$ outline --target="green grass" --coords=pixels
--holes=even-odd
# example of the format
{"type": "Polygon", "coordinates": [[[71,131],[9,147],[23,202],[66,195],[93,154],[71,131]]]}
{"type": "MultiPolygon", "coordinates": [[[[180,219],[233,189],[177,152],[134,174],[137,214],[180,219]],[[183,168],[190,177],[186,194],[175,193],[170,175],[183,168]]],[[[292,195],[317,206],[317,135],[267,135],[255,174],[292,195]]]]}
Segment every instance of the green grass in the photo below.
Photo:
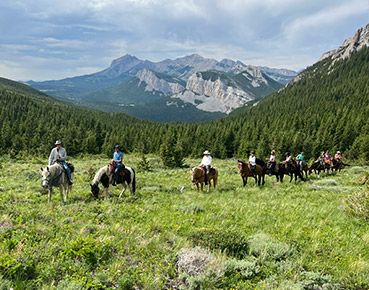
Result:
{"type": "MultiPolygon", "coordinates": [[[[369,225],[365,217],[355,215],[346,208],[344,200],[353,195],[368,192],[368,186],[360,184],[360,179],[368,173],[369,167],[356,167],[344,170],[340,174],[327,176],[317,179],[314,175],[306,182],[276,184],[275,177],[266,177],[265,187],[254,187],[254,181],[250,179],[247,188],[243,186],[234,160],[214,160],[214,164],[219,170],[219,188],[214,192],[197,194],[190,181],[189,168],[167,169],[162,166],[159,158],[152,155],[147,156],[153,170],[140,172],[138,166],[140,159],[137,155],[125,155],[125,163],[137,170],[137,191],[135,196],[130,196],[128,189],[123,198],[118,198],[121,188],[110,188],[111,198],[95,200],[91,197],[89,185],[97,169],[108,163],[109,159],[101,156],[87,156],[71,160],[76,167],[75,184],[66,205],[62,206],[57,188],[49,205],[47,193],[41,186],[40,167],[46,165],[46,159],[10,160],[7,156],[0,157],[0,289],[217,289],[369,289],[369,225]]],[[[197,165],[199,160],[187,159],[186,164],[197,165]]]]}

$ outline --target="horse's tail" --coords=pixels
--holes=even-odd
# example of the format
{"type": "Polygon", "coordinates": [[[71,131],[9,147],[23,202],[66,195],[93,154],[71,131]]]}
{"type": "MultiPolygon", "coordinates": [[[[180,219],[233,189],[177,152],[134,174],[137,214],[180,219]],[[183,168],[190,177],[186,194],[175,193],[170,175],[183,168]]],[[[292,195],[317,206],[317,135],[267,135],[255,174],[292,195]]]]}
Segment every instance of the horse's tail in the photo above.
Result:
{"type": "Polygon", "coordinates": [[[135,193],[136,187],[136,177],[135,170],[132,168],[131,168],[133,173],[132,188],[133,193],[135,193]]]}

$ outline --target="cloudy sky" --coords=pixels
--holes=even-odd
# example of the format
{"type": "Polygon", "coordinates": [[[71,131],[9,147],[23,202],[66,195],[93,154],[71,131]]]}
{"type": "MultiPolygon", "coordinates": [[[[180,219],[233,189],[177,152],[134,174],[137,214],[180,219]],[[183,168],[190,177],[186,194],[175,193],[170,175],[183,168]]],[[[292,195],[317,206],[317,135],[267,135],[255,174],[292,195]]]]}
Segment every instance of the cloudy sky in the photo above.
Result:
{"type": "Polygon", "coordinates": [[[345,39],[353,36],[357,29],[369,23],[369,0],[190,0],[18,0],[0,0],[0,76],[16,80],[36,80],[57,79],[96,72],[109,66],[112,60],[127,53],[147,60],[158,61],[168,58],[174,58],[194,53],[219,60],[226,58],[242,61],[247,64],[260,65],[279,68],[300,69],[312,64],[317,61],[322,53],[335,48],[342,44],[345,39]]]}

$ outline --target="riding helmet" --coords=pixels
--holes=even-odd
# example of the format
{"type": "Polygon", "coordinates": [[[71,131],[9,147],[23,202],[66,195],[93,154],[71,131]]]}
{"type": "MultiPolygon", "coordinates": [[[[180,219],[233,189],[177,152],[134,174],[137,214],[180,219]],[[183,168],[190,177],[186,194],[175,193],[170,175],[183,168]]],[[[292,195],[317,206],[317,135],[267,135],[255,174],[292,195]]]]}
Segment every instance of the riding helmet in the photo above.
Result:
{"type": "Polygon", "coordinates": [[[120,148],[120,146],[119,145],[115,145],[114,148],[120,148]]]}
{"type": "Polygon", "coordinates": [[[251,154],[255,154],[255,151],[251,151],[251,154]]]}
{"type": "Polygon", "coordinates": [[[287,152],[286,151],[285,156],[289,156],[290,154],[291,153],[287,152]]]}

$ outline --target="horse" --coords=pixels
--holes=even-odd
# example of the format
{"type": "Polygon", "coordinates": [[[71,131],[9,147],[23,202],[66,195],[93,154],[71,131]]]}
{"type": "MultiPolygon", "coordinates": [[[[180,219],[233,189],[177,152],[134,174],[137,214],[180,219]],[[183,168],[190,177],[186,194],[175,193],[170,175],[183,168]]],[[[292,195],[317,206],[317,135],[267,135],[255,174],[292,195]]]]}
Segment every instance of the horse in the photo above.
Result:
{"type": "MultiPolygon", "coordinates": [[[[115,177],[113,164],[108,164],[97,171],[91,184],[90,184],[92,195],[96,200],[99,196],[99,188],[98,186],[101,181],[104,189],[101,195],[105,192],[107,198],[109,198],[108,187],[109,189],[109,184],[113,183],[115,177]]],[[[135,194],[136,184],[136,177],[135,170],[132,168],[126,166],[119,171],[119,177],[118,184],[123,184],[123,189],[119,196],[119,199],[123,195],[126,190],[128,185],[131,195],[135,194]]]]}
{"type": "MultiPolygon", "coordinates": [[[[197,167],[193,167],[191,170],[191,180],[194,186],[195,184],[199,193],[199,182],[201,186],[201,191],[203,191],[203,184],[205,181],[205,174],[204,170],[200,167],[199,166],[197,167]]],[[[210,190],[211,184],[211,180],[213,180],[213,185],[214,189],[216,189],[218,176],[218,170],[215,168],[211,168],[210,171],[208,178],[208,188],[207,192],[211,191],[210,190]]]]}
{"type": "Polygon", "coordinates": [[[278,183],[279,181],[283,183],[283,178],[286,171],[285,166],[284,168],[283,164],[276,164],[275,168],[272,172],[270,169],[270,162],[268,162],[264,168],[265,174],[271,175],[269,176],[275,175],[278,183]]]}
{"type": "Polygon", "coordinates": [[[318,172],[318,178],[320,178],[320,173],[321,171],[326,172],[324,171],[329,169],[332,167],[329,164],[322,160],[317,160],[310,166],[308,170],[309,174],[312,174],[312,170],[314,170],[315,174],[317,170],[318,172]]]}
{"type": "MultiPolygon", "coordinates": [[[[48,189],[48,194],[49,198],[48,201],[50,204],[53,190],[54,185],[55,186],[59,187],[62,204],[67,200],[68,195],[72,190],[72,185],[69,185],[68,177],[62,165],[56,162],[52,165],[45,168],[45,169],[41,167],[42,183],[43,187],[48,189]],[[63,189],[65,192],[65,201],[63,195],[63,189]]],[[[73,165],[68,165],[71,170],[71,178],[73,181],[74,169],[73,165]]]]}
{"type": "Polygon", "coordinates": [[[292,160],[291,161],[290,168],[288,168],[288,164],[282,164],[283,167],[284,165],[286,172],[285,170],[285,174],[290,176],[290,181],[288,182],[292,182],[293,178],[293,174],[295,177],[295,184],[298,176],[301,180],[302,181],[304,181],[304,179],[301,173],[299,165],[297,165],[296,161],[292,160]]]}
{"type": "Polygon", "coordinates": [[[255,170],[256,173],[255,176],[252,170],[249,166],[248,164],[241,160],[238,160],[238,167],[240,170],[240,174],[242,178],[243,182],[243,186],[246,186],[248,177],[254,177],[255,181],[255,185],[256,183],[259,187],[262,179],[262,185],[266,184],[265,183],[264,176],[264,172],[263,167],[257,164],[256,163],[255,170]]]}
{"type": "Polygon", "coordinates": [[[333,173],[333,169],[336,173],[338,169],[339,173],[343,167],[346,166],[350,166],[349,164],[345,164],[340,160],[335,159],[337,158],[331,157],[331,164],[332,164],[330,168],[332,171],[333,173]]]}

